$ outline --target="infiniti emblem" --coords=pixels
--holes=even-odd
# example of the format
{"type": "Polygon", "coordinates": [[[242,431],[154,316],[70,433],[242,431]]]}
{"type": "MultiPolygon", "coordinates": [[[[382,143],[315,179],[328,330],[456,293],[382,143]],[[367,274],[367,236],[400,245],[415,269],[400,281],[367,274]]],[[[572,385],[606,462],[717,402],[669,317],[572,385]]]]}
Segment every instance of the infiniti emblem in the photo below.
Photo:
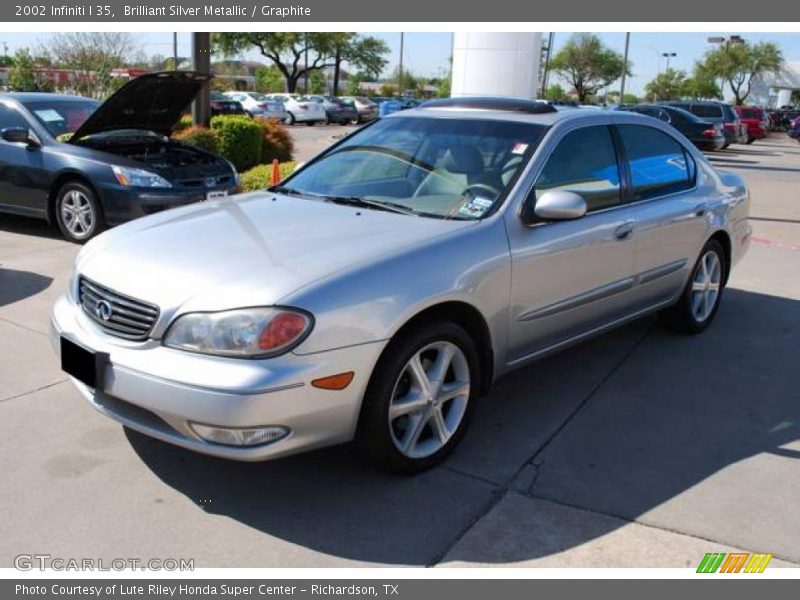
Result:
{"type": "Polygon", "coordinates": [[[100,319],[104,321],[108,321],[111,317],[113,311],[111,306],[106,300],[101,300],[96,303],[94,310],[96,316],[100,319]]]}

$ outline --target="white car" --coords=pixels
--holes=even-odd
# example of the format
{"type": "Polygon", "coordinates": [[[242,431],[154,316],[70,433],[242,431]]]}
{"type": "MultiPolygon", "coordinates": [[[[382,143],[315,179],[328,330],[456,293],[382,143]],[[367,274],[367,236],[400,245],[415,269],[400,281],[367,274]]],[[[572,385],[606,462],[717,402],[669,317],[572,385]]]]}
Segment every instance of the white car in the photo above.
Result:
{"type": "Polygon", "coordinates": [[[304,122],[309,125],[326,122],[327,119],[324,107],[320,104],[315,102],[301,100],[298,94],[283,93],[281,94],[274,94],[268,97],[271,100],[275,100],[282,101],[288,114],[284,121],[290,125],[298,122],[304,122]]]}
{"type": "Polygon", "coordinates": [[[265,94],[257,92],[245,91],[230,91],[223,93],[229,98],[239,102],[247,113],[255,117],[276,118],[282,120],[286,120],[289,115],[282,101],[271,98],[265,94]]]}

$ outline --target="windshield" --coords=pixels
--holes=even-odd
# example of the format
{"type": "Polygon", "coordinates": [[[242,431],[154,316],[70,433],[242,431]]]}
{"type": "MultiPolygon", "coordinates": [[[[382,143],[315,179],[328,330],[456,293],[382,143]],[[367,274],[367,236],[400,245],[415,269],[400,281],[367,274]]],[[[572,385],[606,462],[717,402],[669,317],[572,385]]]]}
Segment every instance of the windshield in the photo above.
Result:
{"type": "Polygon", "coordinates": [[[344,142],[288,179],[280,188],[285,192],[325,197],[335,201],[368,202],[369,206],[442,219],[480,219],[502,200],[543,136],[546,127],[529,123],[455,118],[404,117],[380,120],[347,138],[344,142]]]}
{"type": "Polygon", "coordinates": [[[54,138],[66,134],[74,133],[99,106],[100,102],[89,99],[81,100],[55,100],[40,100],[23,103],[25,107],[46,129],[54,138]]]}

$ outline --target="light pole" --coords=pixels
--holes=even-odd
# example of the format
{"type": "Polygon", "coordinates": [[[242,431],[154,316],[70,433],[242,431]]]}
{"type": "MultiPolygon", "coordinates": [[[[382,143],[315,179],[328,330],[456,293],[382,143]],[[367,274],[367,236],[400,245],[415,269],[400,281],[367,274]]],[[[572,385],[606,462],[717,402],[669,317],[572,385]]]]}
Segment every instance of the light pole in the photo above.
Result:
{"type": "Polygon", "coordinates": [[[664,52],[663,54],[662,52],[662,57],[666,58],[666,71],[669,71],[670,67],[670,59],[675,57],[678,55],[674,52],[664,52]]]}
{"type": "Polygon", "coordinates": [[[624,100],[626,81],[627,76],[628,58],[629,52],[630,32],[626,33],[624,54],[623,67],[623,71],[621,81],[620,89],[619,104],[624,104],[624,100]]]}
{"type": "Polygon", "coordinates": [[[403,96],[403,66],[404,44],[404,32],[400,32],[400,45],[399,54],[398,77],[398,96],[403,96]]]}
{"type": "MultiPolygon", "coordinates": [[[[745,40],[739,35],[732,35],[728,37],[718,36],[707,37],[707,42],[711,44],[719,44],[723,50],[723,53],[727,54],[728,49],[731,44],[744,44],[745,40]]],[[[724,101],[724,77],[720,75],[720,91],[722,94],[724,101]]]]}

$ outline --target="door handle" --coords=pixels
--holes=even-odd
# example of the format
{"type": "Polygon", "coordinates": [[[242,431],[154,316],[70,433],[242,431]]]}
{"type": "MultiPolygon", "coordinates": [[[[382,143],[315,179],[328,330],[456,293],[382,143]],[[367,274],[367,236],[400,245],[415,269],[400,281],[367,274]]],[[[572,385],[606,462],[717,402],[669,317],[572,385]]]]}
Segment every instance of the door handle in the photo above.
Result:
{"type": "Polygon", "coordinates": [[[707,208],[706,204],[698,204],[694,209],[694,215],[698,217],[701,217],[705,215],[707,208]]]}
{"type": "Polygon", "coordinates": [[[619,226],[615,230],[614,235],[617,240],[624,240],[630,237],[634,229],[634,221],[628,221],[619,226]]]}

